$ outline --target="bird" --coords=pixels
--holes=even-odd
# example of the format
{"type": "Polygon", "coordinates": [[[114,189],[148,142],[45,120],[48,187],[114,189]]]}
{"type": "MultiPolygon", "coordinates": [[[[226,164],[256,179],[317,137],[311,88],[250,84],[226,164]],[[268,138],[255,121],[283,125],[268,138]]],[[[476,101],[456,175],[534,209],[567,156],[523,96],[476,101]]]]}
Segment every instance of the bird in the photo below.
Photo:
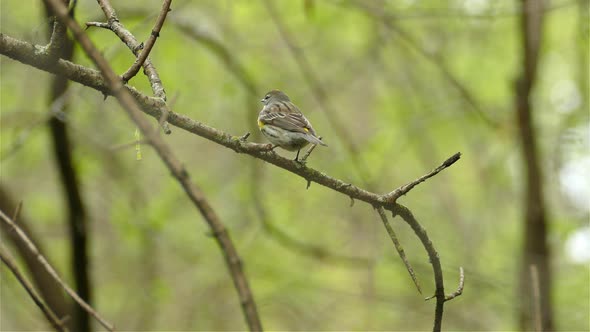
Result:
{"type": "Polygon", "coordinates": [[[289,151],[298,151],[294,160],[298,161],[299,154],[301,149],[310,143],[317,145],[327,146],[317,135],[311,124],[298,108],[292,103],[290,99],[284,92],[275,89],[268,92],[261,100],[264,105],[258,116],[258,126],[263,135],[274,145],[272,149],[279,147],[289,151]]]}

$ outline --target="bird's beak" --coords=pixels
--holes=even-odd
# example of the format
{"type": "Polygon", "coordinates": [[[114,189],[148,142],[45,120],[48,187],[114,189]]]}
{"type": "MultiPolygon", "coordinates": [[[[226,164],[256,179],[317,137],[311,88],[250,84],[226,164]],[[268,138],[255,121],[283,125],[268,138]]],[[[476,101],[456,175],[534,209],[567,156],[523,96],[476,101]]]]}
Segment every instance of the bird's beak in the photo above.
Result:
{"type": "Polygon", "coordinates": [[[264,103],[264,99],[261,99],[260,102],[263,103],[264,103]]]}

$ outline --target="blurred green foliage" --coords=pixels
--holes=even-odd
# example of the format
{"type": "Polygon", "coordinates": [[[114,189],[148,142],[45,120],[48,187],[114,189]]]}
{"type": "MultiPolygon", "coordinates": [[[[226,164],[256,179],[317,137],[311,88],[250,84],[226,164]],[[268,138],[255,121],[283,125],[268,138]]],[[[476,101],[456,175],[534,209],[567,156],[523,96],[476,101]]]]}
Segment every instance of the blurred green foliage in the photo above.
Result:
{"type": "MultiPolygon", "coordinates": [[[[523,176],[514,115],[514,81],[520,71],[519,1],[454,0],[438,1],[366,1],[390,18],[364,12],[362,1],[314,1],[307,12],[303,1],[274,1],[282,22],[307,60],[328,96],[319,102],[261,1],[178,1],[173,2],[172,11],[150,56],[163,81],[174,111],[235,135],[254,130],[259,100],[268,89],[282,88],[301,109],[330,147],[315,150],[307,164],[332,176],[380,192],[387,192],[427,172],[458,150],[464,157],[449,169],[420,186],[401,199],[424,225],[440,254],[449,293],[456,287],[459,265],[466,268],[465,294],[446,304],[443,326],[446,330],[513,330],[517,328],[518,274],[521,250],[523,176]],[[220,43],[251,80],[258,94],[249,93],[205,38],[220,43]],[[363,180],[333,122],[342,123],[368,178],[363,180]],[[178,26],[183,23],[196,28],[202,39],[196,39],[178,26]],[[325,105],[337,112],[329,117],[325,105]]],[[[174,127],[172,135],[165,137],[227,226],[243,261],[266,330],[431,330],[434,302],[425,302],[416,291],[373,209],[360,201],[351,207],[349,198],[313,183],[307,191],[305,180],[249,156],[241,155],[174,127]],[[286,246],[264,226],[257,201],[269,222],[295,240],[341,255],[366,258],[370,265],[344,265],[286,246]]],[[[151,148],[142,146],[143,159],[136,162],[134,146],[115,150],[118,145],[133,142],[135,128],[114,99],[77,84],[70,84],[70,110],[65,114],[91,225],[91,272],[97,310],[122,330],[242,330],[246,328],[235,291],[219,251],[204,221],[151,148]]],[[[576,205],[562,180],[567,164],[588,159],[588,15],[585,1],[552,1],[546,14],[539,70],[533,102],[547,190],[554,283],[553,299],[557,329],[567,331],[589,330],[589,265],[570,261],[564,248],[568,237],[588,223],[588,206],[576,205]]],[[[0,60],[1,181],[24,205],[23,213],[30,219],[56,267],[70,282],[65,205],[47,130],[49,75],[2,56],[0,60]]],[[[8,271],[2,267],[1,330],[46,330],[46,322],[8,271]]],[[[40,1],[1,1],[0,32],[44,45],[47,24],[40,1]]],[[[161,4],[156,0],[113,2],[122,22],[141,40],[146,40],[161,4]]],[[[425,253],[412,231],[398,219],[393,224],[427,296],[433,292],[432,272],[425,253]]],[[[134,61],[130,52],[111,31],[94,28],[86,30],[119,74],[134,61]]],[[[80,22],[105,20],[96,2],[79,1],[76,19],[80,22]]],[[[128,83],[151,96],[150,85],[141,73],[128,83]]],[[[93,67],[78,48],[74,62],[93,67]]],[[[265,141],[253,131],[253,140],[265,141]]],[[[587,169],[580,181],[589,181],[587,169]]],[[[292,153],[277,151],[291,159],[292,153]]]]}

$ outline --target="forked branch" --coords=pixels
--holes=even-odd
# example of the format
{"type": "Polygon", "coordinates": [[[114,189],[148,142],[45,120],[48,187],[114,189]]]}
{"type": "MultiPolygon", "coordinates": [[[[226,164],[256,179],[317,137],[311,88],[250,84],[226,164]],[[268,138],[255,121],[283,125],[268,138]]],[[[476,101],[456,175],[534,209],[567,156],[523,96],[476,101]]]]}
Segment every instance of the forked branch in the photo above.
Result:
{"type": "Polygon", "coordinates": [[[114,331],[114,326],[99,315],[99,313],[95,310],[81,298],[77,295],[75,291],[68,286],[59,276],[55,270],[41,254],[37,248],[23,231],[15,224],[11,218],[7,216],[4,212],[0,211],[0,219],[9,226],[9,228],[19,236],[27,246],[29,251],[34,254],[37,259],[46,270],[53,278],[57,282],[63,287],[67,294],[99,322],[103,327],[109,331],[114,331]]]}

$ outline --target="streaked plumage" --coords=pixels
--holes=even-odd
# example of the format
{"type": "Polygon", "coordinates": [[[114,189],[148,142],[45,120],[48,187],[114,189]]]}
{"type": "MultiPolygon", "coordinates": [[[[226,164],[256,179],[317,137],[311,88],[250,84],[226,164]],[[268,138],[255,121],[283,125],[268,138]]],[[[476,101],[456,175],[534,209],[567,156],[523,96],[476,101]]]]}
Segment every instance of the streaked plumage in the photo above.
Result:
{"type": "Polygon", "coordinates": [[[258,124],[261,131],[270,142],[277,146],[290,151],[298,151],[296,159],[297,160],[300,149],[311,143],[326,146],[317,136],[311,124],[296,106],[292,103],[287,95],[281,91],[277,90],[272,90],[266,94],[261,101],[264,105],[258,117],[258,124]]]}

